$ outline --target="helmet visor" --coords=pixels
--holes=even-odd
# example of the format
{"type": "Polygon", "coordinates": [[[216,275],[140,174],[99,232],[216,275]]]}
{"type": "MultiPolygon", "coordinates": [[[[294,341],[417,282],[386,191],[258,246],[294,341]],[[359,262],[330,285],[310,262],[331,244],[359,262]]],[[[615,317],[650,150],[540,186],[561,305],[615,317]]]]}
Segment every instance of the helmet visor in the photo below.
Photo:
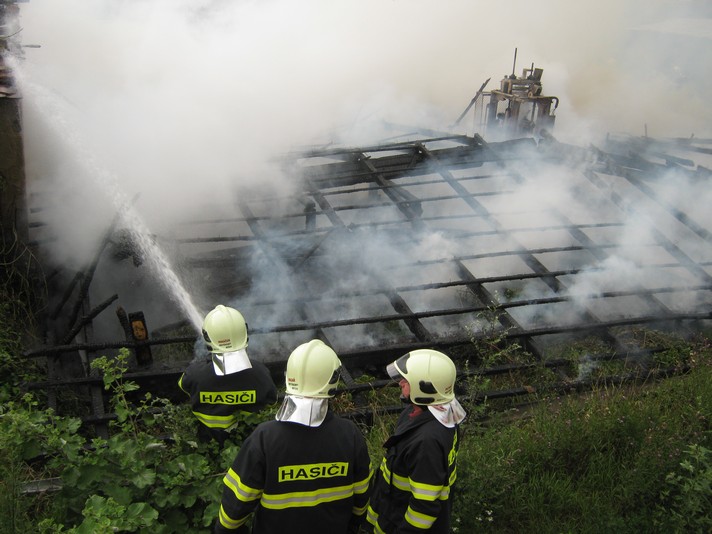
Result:
{"type": "Polygon", "coordinates": [[[399,381],[403,378],[407,378],[407,364],[410,354],[406,354],[393,362],[387,365],[386,370],[389,376],[394,380],[399,381]]]}

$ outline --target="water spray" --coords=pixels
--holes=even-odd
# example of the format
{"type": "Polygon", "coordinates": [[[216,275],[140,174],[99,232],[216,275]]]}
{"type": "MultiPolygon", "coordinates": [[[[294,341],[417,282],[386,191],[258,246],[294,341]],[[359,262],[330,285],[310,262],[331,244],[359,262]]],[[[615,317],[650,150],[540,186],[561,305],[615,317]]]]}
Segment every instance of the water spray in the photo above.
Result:
{"type": "Polygon", "coordinates": [[[202,315],[193,302],[192,298],[175,272],[167,257],[151,236],[146,225],[131,204],[130,199],[119,189],[117,176],[104,166],[87,150],[86,145],[81,139],[76,128],[72,127],[61,112],[63,102],[43,87],[25,80],[20,65],[13,61],[12,69],[24,93],[32,95],[33,102],[37,103],[47,121],[59,137],[69,145],[72,152],[94,179],[108,194],[120,220],[130,228],[136,246],[154,274],[158,278],[173,300],[178,305],[198,333],[202,329],[202,315]]]}

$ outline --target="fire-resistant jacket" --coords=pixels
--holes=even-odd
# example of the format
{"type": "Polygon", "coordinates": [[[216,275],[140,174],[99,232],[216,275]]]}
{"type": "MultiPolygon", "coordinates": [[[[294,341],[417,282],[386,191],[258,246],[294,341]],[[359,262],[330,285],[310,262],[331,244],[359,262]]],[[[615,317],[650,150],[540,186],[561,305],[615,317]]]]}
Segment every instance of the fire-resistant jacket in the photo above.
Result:
{"type": "Polygon", "coordinates": [[[224,478],[224,487],[219,516],[215,529],[216,533],[247,532],[246,525],[253,511],[252,534],[271,534],[285,532],[292,534],[345,534],[356,530],[366,512],[370,477],[370,459],[364,438],[354,423],[328,412],[320,427],[311,427],[294,422],[270,421],[260,424],[244,442],[233,464],[224,478]]]}
{"type": "Polygon", "coordinates": [[[262,362],[251,360],[252,367],[238,372],[226,375],[217,375],[214,371],[212,360],[207,358],[191,363],[179,380],[178,384],[183,391],[189,395],[193,413],[201,423],[213,430],[226,430],[238,421],[240,411],[255,412],[277,401],[277,391],[268,369],[262,362]]]}
{"type": "Polygon", "coordinates": [[[373,532],[377,534],[402,534],[411,533],[446,534],[450,532],[451,488],[456,478],[456,461],[459,444],[457,427],[447,428],[435,419],[427,409],[411,405],[400,414],[394,433],[384,444],[386,451],[379,470],[374,475],[374,485],[366,520],[373,526],[373,532]]]}

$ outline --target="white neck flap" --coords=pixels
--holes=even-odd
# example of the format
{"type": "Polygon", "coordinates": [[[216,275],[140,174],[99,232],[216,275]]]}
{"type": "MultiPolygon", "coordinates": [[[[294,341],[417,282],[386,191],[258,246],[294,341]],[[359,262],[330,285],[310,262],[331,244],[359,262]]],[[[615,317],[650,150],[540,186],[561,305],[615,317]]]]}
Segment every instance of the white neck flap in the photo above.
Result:
{"type": "Polygon", "coordinates": [[[283,402],[276,415],[276,420],[296,423],[311,427],[317,427],[321,425],[325,418],[328,410],[328,398],[319,398],[305,397],[290,395],[285,395],[283,402]]]}
{"type": "Polygon", "coordinates": [[[427,406],[428,409],[441,424],[449,428],[453,428],[456,425],[461,423],[466,418],[466,412],[457,399],[454,399],[448,403],[439,405],[427,406]]]}
{"type": "Polygon", "coordinates": [[[239,372],[252,367],[245,348],[234,352],[218,353],[211,353],[215,374],[223,376],[239,372]]]}

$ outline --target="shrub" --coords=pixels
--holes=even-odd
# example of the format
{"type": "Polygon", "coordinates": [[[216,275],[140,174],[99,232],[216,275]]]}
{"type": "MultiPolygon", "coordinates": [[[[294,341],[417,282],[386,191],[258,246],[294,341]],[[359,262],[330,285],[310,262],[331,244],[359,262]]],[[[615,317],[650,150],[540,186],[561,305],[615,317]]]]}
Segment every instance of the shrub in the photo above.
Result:
{"type": "MultiPolygon", "coordinates": [[[[41,410],[29,394],[22,405],[10,404],[0,415],[0,444],[3,450],[4,480],[10,480],[10,469],[27,473],[21,481],[42,479],[47,476],[59,476],[62,488],[51,496],[21,497],[21,487],[12,488],[15,497],[6,507],[11,512],[22,502],[26,508],[21,517],[15,512],[15,531],[68,532],[149,531],[153,533],[208,532],[217,515],[222,488],[222,477],[237,453],[238,445],[229,445],[219,452],[213,444],[197,443],[194,438],[196,421],[186,406],[175,406],[146,394],[137,405],[128,399],[138,390],[136,383],[122,380],[129,352],[123,350],[116,359],[98,358],[92,365],[103,372],[105,387],[112,391],[111,402],[118,419],[111,424],[111,433],[107,439],[95,438],[88,440],[79,433],[80,419],[58,417],[50,410],[41,410]],[[30,522],[30,507],[42,501],[44,511],[36,513],[30,522]],[[192,428],[190,436],[174,431],[168,437],[162,434],[167,430],[192,428]],[[36,458],[41,469],[30,469],[36,458]]],[[[252,415],[244,424],[253,426],[265,419],[252,415]]]]}
{"type": "Polygon", "coordinates": [[[672,532],[707,533],[712,531],[712,458],[711,451],[705,447],[697,444],[693,444],[688,446],[677,469],[667,474],[665,478],[666,483],[660,494],[660,504],[657,505],[655,513],[655,524],[661,531],[672,532]]]}

